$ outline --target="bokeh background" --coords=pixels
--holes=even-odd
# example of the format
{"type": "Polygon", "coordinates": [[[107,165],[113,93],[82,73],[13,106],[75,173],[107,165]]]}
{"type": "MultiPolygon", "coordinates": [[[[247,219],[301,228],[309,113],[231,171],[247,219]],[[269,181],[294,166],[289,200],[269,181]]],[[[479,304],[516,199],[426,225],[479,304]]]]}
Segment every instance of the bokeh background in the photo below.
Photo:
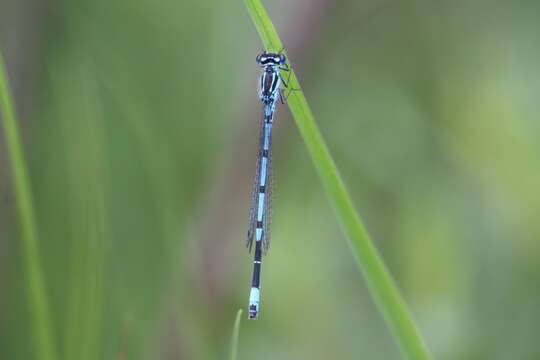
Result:
{"type": "MultiPolygon", "coordinates": [[[[226,359],[235,312],[247,305],[253,259],[244,246],[260,108],[256,92],[258,70],[254,58],[262,47],[242,1],[157,0],[3,0],[0,4],[0,47],[5,57],[19,116],[35,201],[42,260],[59,359],[226,359]]],[[[266,2],[320,126],[362,217],[405,297],[433,353],[437,359],[539,359],[540,307],[540,132],[540,2],[533,0],[416,1],[380,0],[281,0],[266,2]]],[[[399,359],[399,352],[366,289],[286,106],[279,106],[274,141],[275,182],[273,244],[263,266],[261,320],[241,323],[239,359],[399,359]]],[[[41,359],[34,349],[10,167],[3,136],[0,145],[0,359],[41,359]]]]}

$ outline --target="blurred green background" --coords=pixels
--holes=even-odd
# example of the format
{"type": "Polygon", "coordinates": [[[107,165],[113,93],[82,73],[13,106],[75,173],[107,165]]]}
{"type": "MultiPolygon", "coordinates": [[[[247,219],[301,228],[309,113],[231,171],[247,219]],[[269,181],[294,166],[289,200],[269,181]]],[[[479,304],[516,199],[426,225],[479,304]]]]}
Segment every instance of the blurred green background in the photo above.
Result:
{"type": "MultiPolygon", "coordinates": [[[[36,209],[42,257],[59,359],[226,359],[235,312],[247,305],[253,259],[244,248],[260,108],[256,92],[258,70],[254,58],[262,47],[242,1],[157,0],[3,0],[0,4],[0,47],[5,57],[21,123],[36,209]]],[[[282,0],[266,2],[320,126],[358,208],[437,359],[539,359],[540,307],[540,163],[540,30],[538,1],[485,1],[282,0]]],[[[399,352],[365,287],[286,106],[279,106],[274,141],[275,183],[273,245],[263,264],[261,318],[258,322],[241,321],[239,359],[399,359],[399,352]]],[[[0,359],[40,359],[34,348],[10,167],[3,136],[0,145],[0,359]]]]}

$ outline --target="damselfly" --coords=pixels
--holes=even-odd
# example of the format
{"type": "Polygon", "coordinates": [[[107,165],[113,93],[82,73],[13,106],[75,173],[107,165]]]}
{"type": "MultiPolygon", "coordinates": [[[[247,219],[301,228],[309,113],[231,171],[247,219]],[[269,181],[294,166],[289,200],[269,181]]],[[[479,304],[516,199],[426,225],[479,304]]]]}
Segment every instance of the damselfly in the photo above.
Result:
{"type": "Polygon", "coordinates": [[[256,173],[253,184],[247,240],[247,247],[251,250],[255,237],[254,266],[251,291],[250,292],[248,314],[249,319],[257,319],[259,314],[260,294],[260,278],[262,255],[267,253],[269,247],[271,232],[271,217],[272,213],[271,204],[272,199],[271,140],[271,134],[276,103],[279,98],[284,103],[281,85],[288,88],[288,83],[282,77],[280,71],[290,71],[285,56],[281,53],[263,53],[257,56],[256,60],[263,70],[260,77],[259,94],[263,107],[263,116],[261,120],[256,165],[256,173]]]}

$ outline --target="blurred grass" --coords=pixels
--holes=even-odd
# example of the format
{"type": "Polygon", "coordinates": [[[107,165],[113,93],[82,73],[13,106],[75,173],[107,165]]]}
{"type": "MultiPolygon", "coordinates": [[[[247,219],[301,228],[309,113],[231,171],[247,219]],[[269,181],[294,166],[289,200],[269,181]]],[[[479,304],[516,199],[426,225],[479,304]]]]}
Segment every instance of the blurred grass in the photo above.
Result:
{"type": "MultiPolygon", "coordinates": [[[[289,85],[290,89],[294,89],[288,98],[287,102],[306,145],[329,198],[346,233],[352,253],[369,286],[373,297],[395,338],[405,358],[410,359],[430,359],[429,352],[419,331],[405,303],[383,261],[368,235],[364,225],[354,207],[353,203],[334,161],[316,124],[291,65],[289,85]]],[[[245,3],[266,50],[270,52],[278,52],[284,49],[275,29],[262,4],[259,0],[245,0],[245,3]]],[[[283,75],[288,78],[288,73],[283,75]]]]}
{"type": "Polygon", "coordinates": [[[2,54],[0,51],[0,109],[6,142],[9,155],[18,214],[18,218],[21,237],[21,244],[24,261],[24,267],[27,290],[27,303],[30,309],[32,325],[31,337],[33,341],[36,358],[47,360],[57,360],[49,304],[41,259],[40,245],[36,223],[30,179],[27,172],[27,165],[24,158],[21,138],[19,134],[18,124],[2,54]]]}
{"type": "Polygon", "coordinates": [[[230,347],[230,355],[229,359],[232,360],[237,360],[238,356],[238,348],[239,336],[241,319],[242,313],[242,309],[239,309],[236,315],[231,338],[230,347]]]}
{"type": "Polygon", "coordinates": [[[86,191],[73,191],[70,195],[71,202],[67,206],[74,211],[79,211],[81,216],[74,218],[70,231],[77,240],[71,244],[69,255],[64,334],[64,358],[87,360],[102,358],[102,347],[100,339],[103,325],[104,305],[106,301],[106,274],[109,269],[108,260],[110,237],[108,221],[107,200],[110,196],[110,183],[108,171],[107,148],[103,128],[102,105],[96,95],[98,86],[91,74],[95,73],[91,65],[81,64],[80,72],[76,78],[80,86],[72,92],[79,92],[82,99],[82,115],[79,122],[65,122],[61,130],[68,142],[68,148],[84,147],[86,151],[69,154],[67,161],[68,172],[79,174],[80,187],[86,191]],[[78,127],[80,131],[75,130],[74,126],[78,127]]]}

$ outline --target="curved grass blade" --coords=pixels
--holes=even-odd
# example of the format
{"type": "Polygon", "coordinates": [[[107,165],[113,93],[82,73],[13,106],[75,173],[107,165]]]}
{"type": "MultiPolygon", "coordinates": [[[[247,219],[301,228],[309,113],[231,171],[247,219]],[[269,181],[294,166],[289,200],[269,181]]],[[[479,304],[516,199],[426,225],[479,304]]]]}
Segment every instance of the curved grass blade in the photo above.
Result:
{"type": "Polygon", "coordinates": [[[31,314],[33,335],[36,357],[43,360],[56,360],[53,331],[46,293],[46,289],[39,251],[39,243],[29,179],[24,158],[13,101],[9,90],[8,81],[2,56],[0,52],[0,112],[3,120],[4,134],[11,164],[16,201],[21,233],[23,264],[25,268],[28,292],[28,300],[31,314]]]}
{"type": "Polygon", "coordinates": [[[237,359],[238,347],[239,333],[240,327],[241,317],[243,310],[239,309],[237,313],[233,329],[233,331],[230,344],[230,355],[229,360],[235,360],[237,359]]]}
{"type": "MultiPolygon", "coordinates": [[[[368,286],[374,300],[396,340],[404,358],[411,359],[430,359],[429,352],[415,323],[403,299],[381,257],[370,238],[361,219],[356,210],[340,174],[320,132],[293,70],[291,67],[290,74],[289,88],[298,90],[291,92],[287,102],[299,130],[332,205],[349,241],[349,246],[368,286]]],[[[264,45],[268,52],[277,52],[282,50],[283,46],[271,21],[260,0],[244,0],[246,6],[264,45]]]]}

